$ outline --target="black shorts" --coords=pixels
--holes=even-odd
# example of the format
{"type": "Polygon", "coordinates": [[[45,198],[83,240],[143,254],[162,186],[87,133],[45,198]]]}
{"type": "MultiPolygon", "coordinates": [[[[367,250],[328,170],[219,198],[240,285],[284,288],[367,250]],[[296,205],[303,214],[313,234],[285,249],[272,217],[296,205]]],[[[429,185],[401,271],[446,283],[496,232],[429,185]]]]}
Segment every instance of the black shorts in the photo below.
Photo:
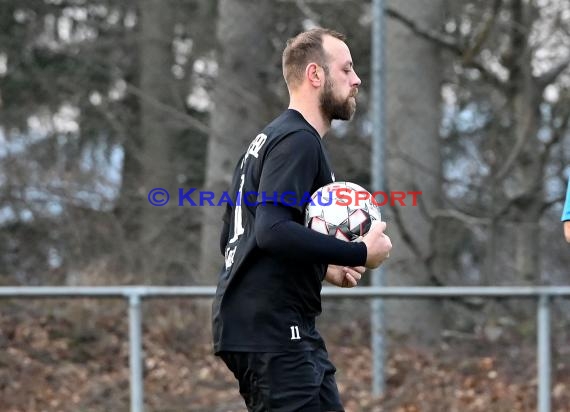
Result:
{"type": "Polygon", "coordinates": [[[336,369],[329,359],[326,350],[322,349],[312,351],[267,353],[225,352],[218,354],[234,374],[239,382],[239,390],[244,399],[249,412],[315,412],[344,411],[340,399],[336,381],[334,376],[336,369]]]}

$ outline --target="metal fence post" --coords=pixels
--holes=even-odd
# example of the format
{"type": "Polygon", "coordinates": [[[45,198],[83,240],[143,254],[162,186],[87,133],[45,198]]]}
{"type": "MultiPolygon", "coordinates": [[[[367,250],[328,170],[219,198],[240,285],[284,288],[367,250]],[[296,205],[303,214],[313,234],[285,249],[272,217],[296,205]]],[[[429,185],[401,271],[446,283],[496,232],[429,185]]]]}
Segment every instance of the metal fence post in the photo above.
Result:
{"type": "Polygon", "coordinates": [[[537,319],[538,325],[537,359],[538,365],[538,412],[551,412],[551,364],[550,329],[550,314],[549,295],[543,294],[539,298],[537,319]]]}
{"type": "Polygon", "coordinates": [[[141,297],[136,291],[130,291],[128,296],[129,298],[129,336],[130,354],[129,358],[130,364],[131,412],[143,412],[144,403],[143,398],[142,354],[142,327],[141,304],[141,297]]]}
{"type": "MultiPolygon", "coordinates": [[[[373,24],[372,37],[372,126],[372,145],[371,172],[372,188],[374,192],[384,190],[384,154],[386,122],[384,94],[385,90],[384,43],[385,24],[384,19],[384,0],[373,0],[372,5],[373,24]]],[[[385,332],[384,321],[384,306],[382,300],[376,296],[371,303],[371,328],[372,362],[372,393],[377,396],[385,393],[385,361],[386,357],[384,336],[385,332]]],[[[384,286],[384,267],[379,267],[372,272],[372,286],[384,286]]]]}

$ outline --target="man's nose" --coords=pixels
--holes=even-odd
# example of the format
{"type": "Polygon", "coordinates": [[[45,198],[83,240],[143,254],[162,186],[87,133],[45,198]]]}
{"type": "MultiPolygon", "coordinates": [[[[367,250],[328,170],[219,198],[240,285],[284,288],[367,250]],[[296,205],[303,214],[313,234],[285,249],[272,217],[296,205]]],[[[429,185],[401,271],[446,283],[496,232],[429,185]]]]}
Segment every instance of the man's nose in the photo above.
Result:
{"type": "Polygon", "coordinates": [[[361,84],[361,80],[355,72],[354,74],[353,85],[355,86],[359,86],[361,84]]]}

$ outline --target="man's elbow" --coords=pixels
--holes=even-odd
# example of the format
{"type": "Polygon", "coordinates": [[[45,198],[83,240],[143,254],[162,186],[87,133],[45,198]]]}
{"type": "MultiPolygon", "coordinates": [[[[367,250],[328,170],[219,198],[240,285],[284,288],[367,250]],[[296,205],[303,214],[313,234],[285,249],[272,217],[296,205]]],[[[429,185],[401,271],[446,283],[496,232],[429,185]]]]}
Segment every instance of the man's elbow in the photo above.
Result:
{"type": "Polygon", "coordinates": [[[271,232],[271,228],[269,228],[261,222],[260,223],[257,219],[254,226],[256,243],[259,248],[265,250],[270,250],[273,245],[273,237],[271,232]]]}
{"type": "Polygon", "coordinates": [[[269,240],[266,235],[262,232],[256,230],[255,237],[257,246],[261,249],[267,249],[269,244],[269,240]]]}
{"type": "Polygon", "coordinates": [[[255,225],[255,237],[257,245],[261,249],[270,252],[275,252],[280,250],[281,242],[278,232],[275,227],[269,227],[265,225],[255,225]]]}
{"type": "Polygon", "coordinates": [[[256,243],[259,248],[268,251],[273,251],[279,242],[277,230],[276,230],[278,226],[276,218],[269,212],[276,212],[272,209],[267,209],[267,205],[262,208],[258,208],[254,223],[254,228],[256,243]]]}

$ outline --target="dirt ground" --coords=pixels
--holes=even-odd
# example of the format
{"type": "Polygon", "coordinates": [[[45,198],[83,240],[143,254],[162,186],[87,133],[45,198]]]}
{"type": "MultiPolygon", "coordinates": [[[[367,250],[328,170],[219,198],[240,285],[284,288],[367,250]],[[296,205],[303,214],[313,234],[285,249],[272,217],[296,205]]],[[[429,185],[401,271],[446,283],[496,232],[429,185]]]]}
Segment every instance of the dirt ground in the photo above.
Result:
{"type": "MultiPolygon", "coordinates": [[[[129,410],[128,329],[125,305],[118,302],[75,301],[66,303],[51,301],[33,302],[11,301],[0,304],[0,412],[85,411],[120,412],[129,410]]],[[[471,411],[500,412],[535,411],[537,384],[534,340],[513,338],[491,342],[476,336],[443,339],[440,344],[425,348],[391,344],[387,363],[387,389],[384,397],[376,398],[371,395],[371,352],[364,333],[355,333],[356,324],[326,330],[329,352],[338,369],[337,380],[347,412],[424,412],[467,412],[471,411]]],[[[245,410],[232,375],[212,353],[206,331],[193,328],[188,304],[157,303],[145,313],[144,342],[145,409],[149,412],[184,411],[219,412],[241,412],[245,410]]],[[[553,412],[570,411],[570,348],[554,345],[552,390],[553,412]]]]}

